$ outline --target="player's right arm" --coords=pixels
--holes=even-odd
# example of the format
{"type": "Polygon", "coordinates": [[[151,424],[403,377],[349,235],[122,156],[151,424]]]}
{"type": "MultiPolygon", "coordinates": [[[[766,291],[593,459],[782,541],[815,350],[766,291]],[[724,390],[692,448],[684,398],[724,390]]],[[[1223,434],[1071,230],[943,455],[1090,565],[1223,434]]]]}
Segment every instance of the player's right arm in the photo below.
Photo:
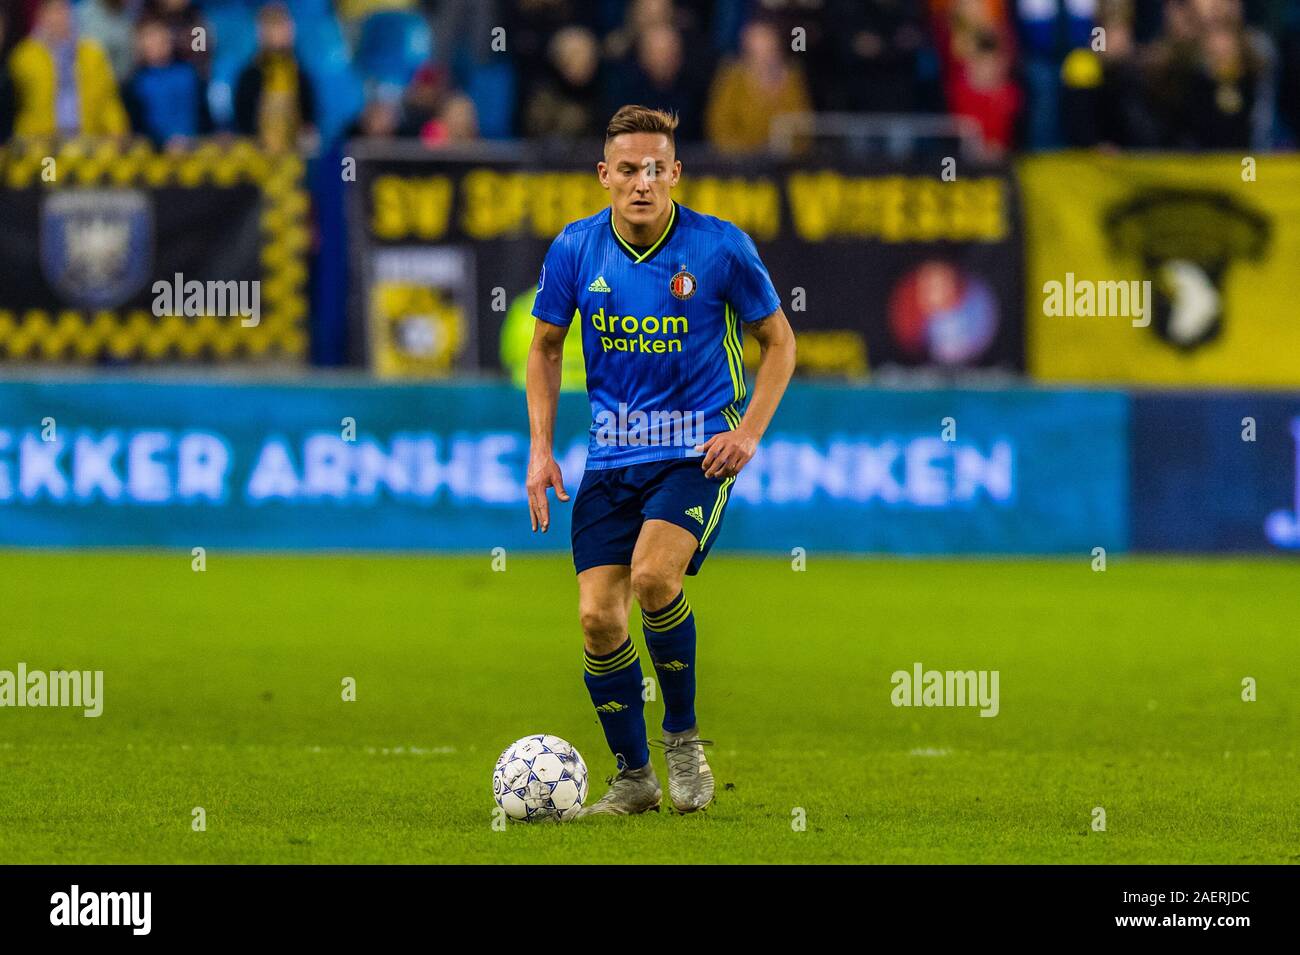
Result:
{"type": "Polygon", "coordinates": [[[558,500],[567,502],[569,497],[564,488],[562,472],[553,455],[554,426],[560,389],[564,342],[569,328],[538,319],[527,360],[526,389],[530,426],[530,455],[526,482],[532,531],[549,529],[549,503],[546,490],[554,486],[558,500]]]}
{"type": "Polygon", "coordinates": [[[564,342],[576,307],[576,296],[571,248],[564,232],[551,245],[542,267],[533,312],[537,321],[527,360],[526,389],[530,428],[530,449],[526,488],[533,532],[549,530],[549,503],[546,490],[554,487],[558,501],[567,502],[569,497],[563,486],[563,475],[553,455],[554,427],[561,381],[564,342]]]}

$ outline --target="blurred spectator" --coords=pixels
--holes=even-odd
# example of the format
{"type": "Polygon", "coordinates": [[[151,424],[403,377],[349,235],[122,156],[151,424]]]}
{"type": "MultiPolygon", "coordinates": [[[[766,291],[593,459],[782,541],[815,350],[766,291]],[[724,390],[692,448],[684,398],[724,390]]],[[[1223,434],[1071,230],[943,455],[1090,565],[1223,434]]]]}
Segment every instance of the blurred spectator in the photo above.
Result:
{"type": "Polygon", "coordinates": [[[108,58],[102,47],[92,39],[77,36],[71,7],[67,0],[43,0],[37,11],[31,35],[17,44],[11,54],[9,64],[16,100],[14,135],[29,137],[56,135],[117,136],[126,133],[128,124],[108,58]]]}
{"type": "MultiPolygon", "coordinates": [[[[508,36],[500,32],[506,16],[503,11],[509,0],[437,0],[434,33],[437,60],[449,69],[458,89],[464,90],[474,103],[481,135],[486,138],[507,139],[516,136],[517,90],[523,87],[518,83],[516,57],[501,55],[500,44],[508,36]]],[[[425,0],[426,5],[433,5],[435,0],[425,0]]]]}
{"type": "Polygon", "coordinates": [[[1013,64],[1016,53],[1015,41],[1006,6],[1002,0],[930,0],[933,27],[942,67],[944,91],[949,113],[976,121],[984,147],[990,154],[997,155],[1012,147],[1018,139],[1018,126],[1023,105],[1023,94],[1013,74],[1013,64]]]}
{"type": "Polygon", "coordinates": [[[1204,37],[1206,55],[1223,65],[1226,50],[1220,49],[1218,53],[1210,53],[1210,45],[1230,45],[1239,47],[1239,66],[1226,69],[1243,69],[1247,75],[1245,82],[1254,84],[1249,92],[1250,108],[1248,146],[1262,150],[1271,148],[1273,123],[1276,111],[1276,96],[1278,49],[1276,43],[1263,31],[1246,23],[1242,0],[1195,0],[1193,5],[1204,37]],[[1212,39],[1220,31],[1234,34],[1237,38],[1230,43],[1225,39],[1212,39]]]}
{"type": "Polygon", "coordinates": [[[627,6],[623,22],[605,37],[604,50],[606,57],[614,62],[632,58],[640,37],[654,26],[676,26],[677,11],[672,0],[632,0],[627,6]]]}
{"type": "Polygon", "coordinates": [[[139,66],[124,87],[124,96],[134,131],[148,137],[155,145],[174,149],[182,147],[195,137],[210,130],[206,104],[206,91],[201,78],[192,64],[176,60],[171,30],[162,19],[145,16],[136,29],[136,43],[139,66]]]}
{"type": "Polygon", "coordinates": [[[453,91],[450,72],[446,68],[430,61],[418,69],[401,97],[402,124],[408,135],[417,135],[420,128],[440,115],[453,91]]]}
{"type": "Polygon", "coordinates": [[[1289,144],[1293,149],[1300,144],[1300,3],[1292,7],[1290,22],[1286,24],[1281,41],[1281,75],[1279,83],[1280,92],[1278,106],[1281,119],[1289,129],[1289,144]]]}
{"type": "Polygon", "coordinates": [[[1197,27],[1193,10],[1185,0],[1165,0],[1162,10],[1163,16],[1162,32],[1149,47],[1146,74],[1146,89],[1154,120],[1158,125],[1158,142],[1161,147],[1176,146],[1185,136],[1186,117],[1195,114],[1189,98],[1193,75],[1197,69],[1200,56],[1197,27]]]}
{"type": "Polygon", "coordinates": [[[1017,124],[1023,104],[1023,94],[1012,78],[1010,55],[998,33],[977,31],[964,38],[970,42],[952,64],[947,84],[949,108],[954,115],[973,119],[979,127],[985,149],[993,156],[1000,155],[1013,147],[1017,137],[1017,124]]]}
{"type": "Polygon", "coordinates": [[[467,96],[457,93],[448,97],[440,114],[423,125],[419,132],[420,141],[428,148],[434,148],[459,145],[472,142],[479,138],[479,130],[476,110],[472,101],[467,96]]]}
{"type": "MultiPolygon", "coordinates": [[[[840,83],[835,71],[836,63],[829,36],[833,31],[828,28],[828,0],[763,0],[754,7],[761,7],[761,19],[770,24],[777,34],[777,41],[792,62],[797,62],[804,77],[815,110],[831,109],[831,102],[840,83]]],[[[867,0],[858,0],[859,6],[867,0]]]]}
{"type": "Polygon", "coordinates": [[[1010,56],[1015,54],[1014,38],[1004,0],[930,0],[936,43],[946,72],[950,72],[954,65],[968,60],[988,46],[991,35],[1010,56]]]}
{"type": "MultiPolygon", "coordinates": [[[[680,141],[707,140],[722,152],[742,153],[764,148],[775,116],[813,110],[904,113],[941,109],[972,119],[992,151],[1097,145],[1111,148],[1268,149],[1276,131],[1300,138],[1300,0],[820,0],[339,0],[322,13],[351,23],[381,10],[413,10],[435,20],[436,53],[407,85],[416,54],[391,75],[376,72],[352,131],[371,137],[415,137],[432,146],[480,137],[598,137],[608,114],[623,103],[640,102],[678,113],[680,141]],[[713,51],[735,48],[738,54],[717,68],[713,51]]],[[[313,138],[317,111],[337,100],[313,42],[305,50],[318,90],[293,52],[295,26],[283,2],[267,4],[257,16],[258,53],[243,72],[232,76],[251,37],[238,35],[242,6],[212,15],[236,36],[215,91],[206,91],[213,38],[195,0],[78,0],[0,0],[0,59],[12,53],[0,75],[0,135],[82,131],[103,134],[126,128],[118,89],[140,131],[161,144],[186,139],[207,128],[206,110],[194,113],[194,86],[232,113],[235,127],[281,150],[313,138]],[[171,36],[171,58],[156,55],[159,21],[171,36]],[[136,24],[143,58],[135,73],[136,24]]],[[[385,65],[394,42],[379,42],[377,62],[385,65]]],[[[349,73],[339,53],[329,53],[330,68],[349,73]]]]}
{"type": "Polygon", "coordinates": [[[17,0],[0,0],[0,63],[6,61],[9,53],[14,45],[25,33],[22,10],[17,0]]]}
{"type": "Polygon", "coordinates": [[[1153,111],[1160,125],[1159,145],[1169,149],[1245,149],[1269,140],[1272,121],[1272,45],[1267,39],[1257,36],[1252,40],[1242,21],[1240,4],[1229,0],[1165,0],[1163,34],[1152,44],[1149,89],[1153,111]],[[1267,105],[1260,109],[1261,95],[1267,105]]]}
{"type": "Polygon", "coordinates": [[[550,72],[549,49],[552,37],[562,29],[571,26],[579,26],[595,30],[594,0],[505,0],[505,33],[509,50],[519,77],[517,88],[517,115],[522,117],[532,93],[532,85],[550,72]]]}
{"type": "Polygon", "coordinates": [[[909,112],[936,108],[935,95],[921,79],[922,58],[928,54],[933,57],[930,38],[924,19],[910,0],[831,0],[830,15],[833,28],[829,43],[834,66],[834,80],[830,87],[827,105],[829,109],[860,112],[909,112]]]}
{"type": "MultiPolygon", "coordinates": [[[[428,149],[474,141],[479,138],[479,127],[476,107],[470,98],[454,88],[449,70],[430,61],[419,69],[402,95],[395,112],[373,100],[363,115],[360,134],[385,136],[392,135],[388,128],[394,118],[398,119],[397,134],[417,137],[428,149]],[[364,127],[367,123],[371,126],[368,133],[364,127]]],[[[377,98],[382,99],[383,93],[377,91],[377,98]]]]}
{"type": "MultiPolygon", "coordinates": [[[[1054,148],[1062,144],[1063,124],[1069,125],[1077,118],[1072,114],[1079,98],[1063,86],[1063,75],[1067,60],[1075,60],[1070,67],[1074,80],[1083,78],[1081,71],[1091,71],[1096,81],[1090,89],[1100,89],[1100,64],[1090,57],[1102,51],[1092,49],[1094,16],[1106,0],[1019,0],[1015,5],[1015,18],[1019,25],[1019,73],[1023,81],[1026,97],[1024,145],[1032,149],[1054,148]],[[1066,105],[1063,98],[1076,100],[1075,106],[1066,105]]],[[[1081,133],[1072,126],[1068,135],[1077,136],[1081,133]]]]}
{"type": "Polygon", "coordinates": [[[295,148],[302,137],[314,134],[315,111],[312,84],[294,55],[295,24],[286,6],[277,2],[262,7],[257,18],[259,52],[240,75],[235,90],[235,129],[243,135],[256,136],[268,150],[283,151],[295,148]]]}
{"type": "Polygon", "coordinates": [[[699,141],[703,134],[703,95],[702,84],[686,64],[681,33],[668,23],[658,23],[649,27],[638,36],[635,59],[616,68],[617,77],[610,87],[614,95],[607,100],[604,112],[610,116],[619,107],[626,104],[640,104],[676,113],[680,119],[676,134],[678,141],[699,141]]]}
{"type": "Polygon", "coordinates": [[[402,134],[402,124],[403,120],[400,100],[390,94],[377,94],[368,98],[364,107],[347,134],[348,138],[366,138],[374,140],[390,140],[402,134]]]}
{"type": "Polygon", "coordinates": [[[595,35],[585,27],[571,26],[560,30],[551,38],[547,76],[535,84],[525,106],[523,116],[523,132],[530,137],[584,138],[597,136],[604,127],[604,119],[601,115],[601,85],[598,81],[600,62],[599,48],[595,35]]]}
{"type": "Polygon", "coordinates": [[[22,39],[29,33],[34,23],[36,10],[39,5],[39,0],[0,0],[0,12],[4,17],[7,25],[6,32],[8,46],[0,46],[0,54],[6,54],[22,39]]]}
{"type": "Polygon", "coordinates": [[[77,22],[81,36],[96,40],[108,55],[116,80],[121,84],[134,68],[134,45],[133,26],[142,0],[83,0],[76,8],[77,22]]]}
{"type": "Polygon", "coordinates": [[[163,22],[167,27],[171,36],[174,56],[177,60],[191,64],[205,81],[210,76],[210,45],[212,41],[205,18],[190,0],[145,0],[145,14],[163,22]]]}
{"type": "Polygon", "coordinates": [[[1248,45],[1243,30],[1225,23],[1217,23],[1209,26],[1203,37],[1198,67],[1192,75],[1186,101],[1190,110],[1183,118],[1183,126],[1176,134],[1178,141],[1190,148],[1248,150],[1255,139],[1254,113],[1260,72],[1263,68],[1255,53],[1248,45]]]}
{"type": "Polygon", "coordinates": [[[719,68],[711,89],[705,118],[708,141],[721,152],[740,153],[758,150],[767,145],[772,121],[775,116],[810,112],[812,105],[807,84],[800,70],[786,63],[781,37],[771,24],[762,20],[749,23],[742,32],[740,58],[719,68]]]}
{"type": "Polygon", "coordinates": [[[10,14],[8,8],[0,7],[0,143],[7,141],[12,134],[16,105],[14,88],[8,67],[8,55],[11,45],[10,14]]]}
{"type": "Polygon", "coordinates": [[[1060,71],[1063,136],[1066,145],[1077,147],[1102,145],[1111,148],[1154,148],[1158,141],[1158,134],[1148,106],[1148,94],[1134,33],[1130,0],[1103,0],[1099,6],[1097,24],[1104,32],[1104,49],[1095,53],[1090,45],[1075,49],[1065,59],[1060,71]]]}

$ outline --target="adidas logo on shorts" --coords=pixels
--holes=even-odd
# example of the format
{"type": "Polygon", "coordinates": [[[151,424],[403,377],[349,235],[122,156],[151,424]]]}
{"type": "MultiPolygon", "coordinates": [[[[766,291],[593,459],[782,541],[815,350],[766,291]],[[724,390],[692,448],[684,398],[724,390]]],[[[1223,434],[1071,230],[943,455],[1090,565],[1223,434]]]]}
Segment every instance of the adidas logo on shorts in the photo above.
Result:
{"type": "Polygon", "coordinates": [[[695,506],[690,508],[686,509],[685,513],[696,520],[702,525],[703,523],[702,506],[695,506]]]}

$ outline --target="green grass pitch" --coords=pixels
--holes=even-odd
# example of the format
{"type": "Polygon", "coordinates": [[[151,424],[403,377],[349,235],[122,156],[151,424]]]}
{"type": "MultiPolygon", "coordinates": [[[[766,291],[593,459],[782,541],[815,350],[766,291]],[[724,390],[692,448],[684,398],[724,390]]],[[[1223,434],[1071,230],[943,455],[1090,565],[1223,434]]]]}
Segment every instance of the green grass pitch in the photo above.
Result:
{"type": "MultiPolygon", "coordinates": [[[[569,738],[589,762],[595,799],[611,762],[582,683],[575,586],[568,557],[509,557],[506,572],[493,572],[490,557],[209,555],[206,573],[192,572],[189,553],[0,552],[0,669],[103,669],[105,710],[97,720],[66,709],[0,709],[0,863],[854,862],[858,863],[1293,863],[1300,859],[1295,807],[1300,708],[1295,562],[1111,557],[1108,571],[1092,572],[1088,556],[1068,561],[853,560],[811,557],[803,573],[784,561],[717,554],[687,589],[700,626],[699,711],[719,789],[708,813],[493,828],[490,777],[497,754],[517,736],[546,731],[569,738]],[[982,719],[974,709],[894,708],[889,675],[920,661],[926,668],[999,670],[1000,714],[982,719]],[[1256,679],[1258,700],[1242,701],[1243,678],[1256,679]],[[342,701],[343,678],[356,679],[357,701],[342,701]],[[207,831],[192,831],[193,808],[204,808],[207,831]],[[1093,831],[1093,807],[1105,809],[1106,831],[1093,831]]],[[[656,734],[662,704],[649,704],[651,732],[656,734]]]]}

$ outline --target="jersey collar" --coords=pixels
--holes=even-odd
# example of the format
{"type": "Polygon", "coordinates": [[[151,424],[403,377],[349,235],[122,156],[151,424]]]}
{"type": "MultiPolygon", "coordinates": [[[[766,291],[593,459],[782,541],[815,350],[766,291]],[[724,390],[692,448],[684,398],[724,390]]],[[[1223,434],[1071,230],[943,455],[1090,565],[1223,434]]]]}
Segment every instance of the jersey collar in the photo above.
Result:
{"type": "Polygon", "coordinates": [[[620,236],[615,227],[612,209],[609,221],[611,232],[618,246],[634,264],[649,261],[665,246],[675,230],[678,221],[677,206],[676,201],[670,200],[671,209],[669,221],[660,237],[648,248],[640,252],[620,236]]]}

